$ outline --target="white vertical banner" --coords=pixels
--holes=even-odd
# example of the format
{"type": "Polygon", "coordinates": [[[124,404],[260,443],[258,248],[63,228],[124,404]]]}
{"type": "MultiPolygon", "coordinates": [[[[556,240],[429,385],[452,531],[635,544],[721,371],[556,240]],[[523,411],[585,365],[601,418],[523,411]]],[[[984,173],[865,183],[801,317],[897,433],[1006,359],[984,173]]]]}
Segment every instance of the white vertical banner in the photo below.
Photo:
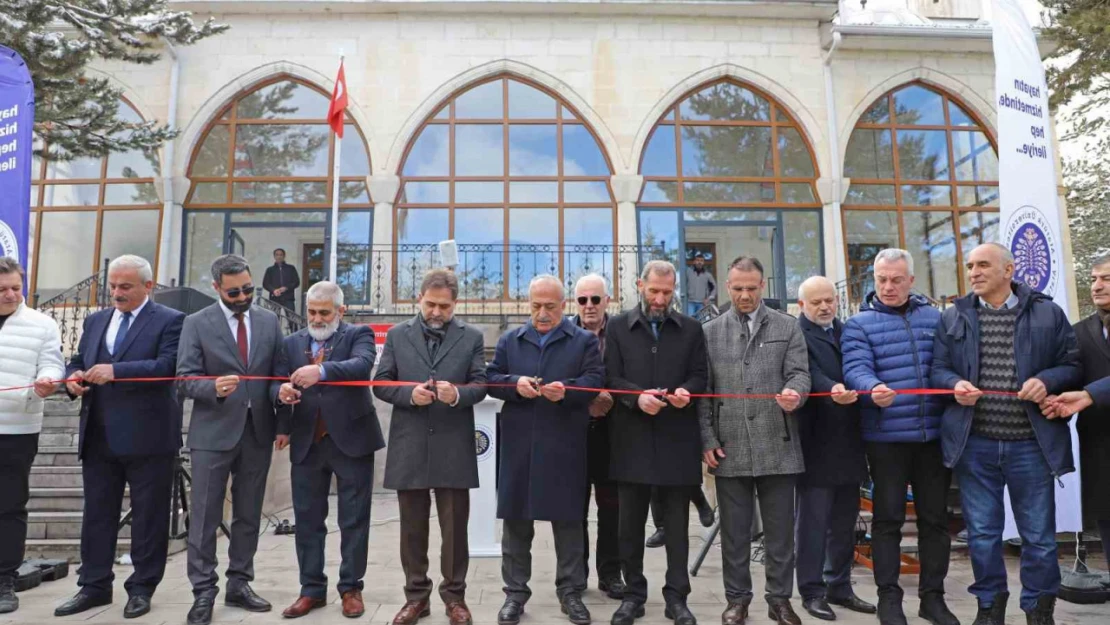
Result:
{"type": "MultiPolygon", "coordinates": [[[[1061,230],[1064,224],[1058,201],[1056,163],[1045,73],[1035,36],[1018,0],[992,0],[993,49],[995,58],[1000,197],[1000,242],[1013,252],[1015,260],[1014,279],[1050,296],[1065,311],[1069,310],[1064,274],[1063,241],[1061,230]]],[[[1059,480],[1056,486],[1056,528],[1058,532],[1077,532],[1082,530],[1080,479],[1078,470],[1059,480]]],[[[1018,536],[1007,493],[1005,539],[1018,536]]],[[[1073,417],[1070,423],[1074,458],[1078,469],[1078,438],[1073,417]]]]}
{"type": "Polygon", "coordinates": [[[469,553],[471,557],[501,557],[501,548],[497,533],[497,491],[496,487],[497,469],[497,416],[503,406],[501,401],[488,397],[474,407],[476,452],[478,464],[479,488],[471,490],[470,516],[468,523],[469,553]]]}

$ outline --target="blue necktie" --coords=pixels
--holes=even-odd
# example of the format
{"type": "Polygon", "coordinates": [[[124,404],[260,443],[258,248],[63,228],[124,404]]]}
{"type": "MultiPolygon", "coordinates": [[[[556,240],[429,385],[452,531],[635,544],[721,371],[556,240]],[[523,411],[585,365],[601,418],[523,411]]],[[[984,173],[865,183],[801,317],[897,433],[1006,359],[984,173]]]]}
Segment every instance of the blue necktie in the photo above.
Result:
{"type": "Polygon", "coordinates": [[[113,346],[113,350],[112,355],[115,356],[119,355],[125,340],[126,335],[129,329],[132,312],[123,312],[121,321],[113,346]]]}
{"type": "Polygon", "coordinates": [[[650,324],[652,329],[653,334],[656,340],[660,339],[659,338],[659,334],[660,322],[656,321],[652,321],[650,324]]]}

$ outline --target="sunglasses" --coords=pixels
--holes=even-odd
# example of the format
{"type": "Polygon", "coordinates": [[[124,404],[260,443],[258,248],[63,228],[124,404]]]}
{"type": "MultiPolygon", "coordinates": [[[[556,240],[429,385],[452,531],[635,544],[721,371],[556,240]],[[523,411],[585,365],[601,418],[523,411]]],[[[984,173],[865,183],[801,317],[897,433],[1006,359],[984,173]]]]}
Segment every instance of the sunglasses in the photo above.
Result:
{"type": "Polygon", "coordinates": [[[241,288],[235,288],[225,291],[225,293],[229,298],[233,299],[238,298],[241,294],[250,296],[255,291],[255,287],[251,285],[248,285],[241,288]]]}
{"type": "Polygon", "coordinates": [[[585,296],[580,296],[576,299],[579,306],[584,306],[589,303],[595,306],[599,305],[602,301],[602,297],[597,295],[587,297],[585,296]]]}

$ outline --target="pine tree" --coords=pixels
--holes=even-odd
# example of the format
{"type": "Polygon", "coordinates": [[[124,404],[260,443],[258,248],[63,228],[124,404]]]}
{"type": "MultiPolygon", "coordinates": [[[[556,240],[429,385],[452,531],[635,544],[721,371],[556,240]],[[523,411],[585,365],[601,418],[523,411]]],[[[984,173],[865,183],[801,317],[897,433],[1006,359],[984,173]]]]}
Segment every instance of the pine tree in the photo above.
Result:
{"type": "Polygon", "coordinates": [[[1110,38],[1110,0],[1040,0],[1046,9],[1049,25],[1043,31],[1043,36],[1058,45],[1047,68],[1048,87],[1052,93],[1051,100],[1052,107],[1074,106],[1068,117],[1075,125],[1064,139],[1085,136],[1104,128],[1109,129],[1106,111],[1110,109],[1110,38]]]}
{"type": "MultiPolygon", "coordinates": [[[[1105,159],[1096,157],[1091,159],[1083,158],[1064,163],[1064,179],[1069,188],[1067,199],[1075,267],[1079,309],[1083,317],[1094,312],[1094,307],[1086,288],[1092,263],[1096,259],[1110,253],[1110,238],[1106,237],[1110,230],[1110,164],[1105,159]]],[[[1110,147],[1110,141],[1104,140],[1089,154],[1104,154],[1110,147]]]]}
{"type": "Polygon", "coordinates": [[[0,0],[0,41],[20,54],[30,70],[35,87],[35,121],[36,155],[51,160],[65,161],[84,156],[102,156],[107,153],[134,150],[152,151],[176,135],[175,131],[153,120],[137,123],[125,121],[118,113],[122,90],[112,85],[108,79],[87,75],[86,68],[97,59],[149,64],[161,58],[155,50],[163,39],[175,45],[188,45],[229,29],[210,18],[200,25],[194,23],[191,13],[167,10],[167,0],[0,0]]]}

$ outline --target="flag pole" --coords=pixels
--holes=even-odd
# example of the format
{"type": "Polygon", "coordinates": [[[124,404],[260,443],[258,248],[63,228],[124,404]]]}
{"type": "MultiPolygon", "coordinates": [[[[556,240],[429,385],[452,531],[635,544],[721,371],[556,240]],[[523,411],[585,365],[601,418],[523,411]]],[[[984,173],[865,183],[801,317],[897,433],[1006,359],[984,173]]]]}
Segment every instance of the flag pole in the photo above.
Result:
{"type": "MultiPolygon", "coordinates": [[[[342,138],[332,129],[334,136],[334,153],[332,177],[333,177],[332,202],[330,225],[330,252],[328,277],[331,281],[337,283],[338,237],[339,206],[340,200],[339,194],[340,188],[341,144],[342,138]]],[[[340,69],[343,65],[344,56],[341,51],[340,56],[340,69]]],[[[345,122],[345,111],[342,112],[341,122],[345,122]]]]}

